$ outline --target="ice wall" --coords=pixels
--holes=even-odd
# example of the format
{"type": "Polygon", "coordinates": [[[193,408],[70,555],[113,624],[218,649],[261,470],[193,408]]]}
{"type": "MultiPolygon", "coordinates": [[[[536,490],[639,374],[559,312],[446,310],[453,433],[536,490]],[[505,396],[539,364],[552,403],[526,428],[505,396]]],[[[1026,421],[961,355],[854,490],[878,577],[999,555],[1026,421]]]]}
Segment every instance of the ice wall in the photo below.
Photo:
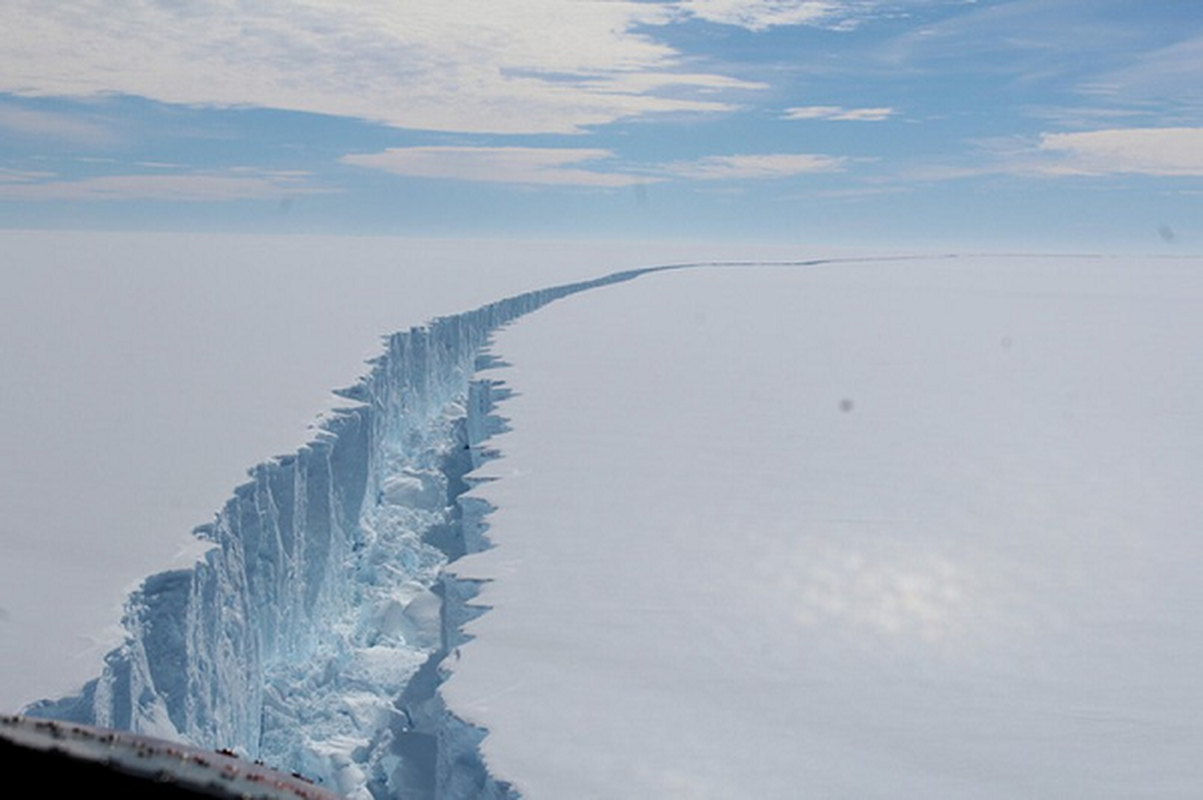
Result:
{"type": "Polygon", "coordinates": [[[213,748],[230,748],[284,769],[297,770],[348,796],[508,796],[511,790],[490,780],[475,751],[483,734],[449,715],[438,694],[443,659],[456,652],[462,623],[480,611],[469,604],[475,588],[439,574],[449,560],[484,547],[486,505],[459,497],[468,487],[467,473],[489,456],[481,444],[501,422],[488,414],[501,387],[476,375],[490,361],[485,351],[491,332],[542,305],[575,292],[631,279],[649,270],[632,270],[593,280],[530,292],[393,335],[359,384],[339,393],[354,403],[325,419],[317,438],[294,453],[259,464],[211,522],[196,532],[214,545],[194,568],[153,575],[128,599],[124,622],[128,638],[106,657],[104,671],[76,696],[34,704],[28,714],[125,729],[213,748]]]}

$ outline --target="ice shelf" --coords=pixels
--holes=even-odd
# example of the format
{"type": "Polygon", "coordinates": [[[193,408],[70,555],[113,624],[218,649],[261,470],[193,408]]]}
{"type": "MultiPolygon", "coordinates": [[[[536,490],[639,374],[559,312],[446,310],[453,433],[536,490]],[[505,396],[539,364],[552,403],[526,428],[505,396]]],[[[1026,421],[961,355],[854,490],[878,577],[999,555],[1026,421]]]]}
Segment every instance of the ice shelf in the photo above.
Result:
{"type": "Polygon", "coordinates": [[[441,664],[461,643],[460,625],[481,610],[469,606],[475,586],[440,574],[447,561],[483,548],[487,504],[465,497],[467,473],[490,457],[483,443],[501,422],[489,414],[502,387],[476,374],[491,363],[485,348],[493,331],[513,320],[566,295],[634,278],[648,270],[630,270],[595,279],[525,293],[393,335],[360,383],[338,393],[350,403],[325,419],[318,436],[293,454],[256,465],[213,520],[195,531],[213,546],[195,568],[152,575],[127,599],[124,643],[106,656],[103,672],[74,696],[32,704],[27,715],[119,728],[211,748],[226,748],[285,770],[296,770],[349,797],[508,796],[510,789],[491,780],[475,751],[483,733],[448,713],[436,691],[444,676],[441,664]]]}

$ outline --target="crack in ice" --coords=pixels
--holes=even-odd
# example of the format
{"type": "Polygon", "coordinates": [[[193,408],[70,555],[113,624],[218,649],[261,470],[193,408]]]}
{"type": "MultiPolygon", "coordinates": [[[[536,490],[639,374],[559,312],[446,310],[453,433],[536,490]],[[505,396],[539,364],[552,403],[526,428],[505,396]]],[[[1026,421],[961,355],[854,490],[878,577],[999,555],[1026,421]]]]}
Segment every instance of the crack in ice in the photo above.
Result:
{"type": "MultiPolygon", "coordinates": [[[[106,656],[104,670],[75,696],[36,703],[27,714],[124,729],[212,748],[228,748],[319,780],[328,787],[353,797],[510,797],[516,791],[488,774],[477,749],[485,734],[449,713],[437,689],[446,675],[445,659],[458,657],[464,623],[488,610],[471,604],[478,585],[443,573],[448,562],[486,547],[488,503],[462,495],[472,486],[471,471],[496,454],[483,445],[504,423],[490,413],[507,388],[480,375],[497,361],[486,352],[492,332],[556,299],[656,272],[697,267],[768,266],[763,262],[707,262],[627,270],[590,280],[525,293],[387,337],[385,351],[356,385],[338,394],[354,403],[324,418],[316,439],[293,453],[255,466],[212,522],[196,530],[212,547],[194,568],[149,576],[126,603],[124,643],[106,656]]],[[[833,262],[821,259],[772,264],[805,268],[833,262]]]]}

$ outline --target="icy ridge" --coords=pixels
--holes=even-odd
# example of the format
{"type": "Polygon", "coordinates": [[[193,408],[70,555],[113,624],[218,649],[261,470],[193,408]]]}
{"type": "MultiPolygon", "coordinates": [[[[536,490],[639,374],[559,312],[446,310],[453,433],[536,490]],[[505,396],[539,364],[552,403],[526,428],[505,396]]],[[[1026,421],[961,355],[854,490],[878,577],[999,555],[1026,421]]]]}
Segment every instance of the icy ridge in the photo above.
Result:
{"type": "Polygon", "coordinates": [[[195,530],[214,545],[193,568],[151,575],[126,602],[124,643],[106,656],[103,671],[75,696],[33,704],[27,714],[124,729],[210,748],[227,748],[312,777],[349,796],[508,796],[511,790],[491,780],[474,752],[483,734],[449,715],[438,695],[442,660],[461,642],[460,624],[480,611],[469,607],[473,586],[440,577],[447,561],[485,546],[482,502],[457,499],[468,487],[465,475],[489,456],[479,445],[500,425],[489,413],[500,387],[474,375],[489,363],[483,352],[493,330],[568,294],[632,279],[646,268],[526,293],[392,335],[364,378],[339,394],[355,403],[325,418],[315,439],[292,454],[258,464],[211,522],[195,530]]]}

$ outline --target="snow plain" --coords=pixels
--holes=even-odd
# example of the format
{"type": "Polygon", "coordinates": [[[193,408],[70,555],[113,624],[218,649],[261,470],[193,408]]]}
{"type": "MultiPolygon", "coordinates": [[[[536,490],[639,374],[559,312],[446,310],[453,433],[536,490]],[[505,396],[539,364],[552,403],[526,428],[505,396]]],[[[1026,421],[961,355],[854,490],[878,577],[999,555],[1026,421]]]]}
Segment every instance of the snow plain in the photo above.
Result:
{"type": "MultiPolygon", "coordinates": [[[[494,774],[528,797],[1061,796],[1191,796],[1202,782],[1195,669],[1203,648],[1198,568],[1200,504],[1190,481],[1203,449],[1202,379],[1194,365],[1203,287],[1198,259],[927,258],[789,267],[696,268],[665,271],[562,299],[504,329],[491,349],[506,365],[480,373],[517,392],[499,407],[511,429],[487,443],[503,455],[477,472],[495,548],[454,563],[457,576],[487,581],[478,600],[493,609],[472,623],[441,690],[454,712],[489,729],[483,752],[494,774]]],[[[720,248],[9,233],[0,238],[7,251],[0,333],[6,427],[0,474],[0,710],[73,688],[94,674],[116,635],[121,597],[140,577],[196,555],[187,530],[211,518],[249,465],[304,443],[314,414],[335,404],[327,390],[352,383],[379,335],[523,291],[655,262],[824,257],[822,251],[720,248]]]]}
{"type": "Polygon", "coordinates": [[[380,354],[383,336],[513,294],[645,264],[733,257],[791,258],[795,248],[665,244],[428,240],[362,237],[251,236],[2,231],[0,237],[0,419],[0,672],[0,711],[9,712],[40,698],[69,693],[99,672],[103,655],[121,640],[122,602],[144,577],[163,569],[187,567],[203,549],[190,533],[195,526],[210,522],[250,467],[275,455],[293,452],[315,436],[314,420],[342,402],[330,390],[351,385],[366,369],[363,360],[380,354]]]}
{"type": "Polygon", "coordinates": [[[498,334],[493,351],[511,365],[490,373],[516,393],[498,408],[512,429],[489,442],[503,455],[478,473],[496,479],[474,490],[498,508],[489,518],[494,548],[451,565],[458,576],[487,580],[478,601],[492,609],[466,628],[472,636],[442,691],[451,710],[491,731],[482,748],[491,772],[529,798],[692,797],[1190,797],[1203,785],[1203,700],[1197,669],[1203,657],[1203,496],[1196,489],[1203,439],[1203,378],[1196,345],[1203,339],[1203,262],[1135,259],[961,258],[784,268],[703,269],[665,272],[566,298],[498,334]]]}

